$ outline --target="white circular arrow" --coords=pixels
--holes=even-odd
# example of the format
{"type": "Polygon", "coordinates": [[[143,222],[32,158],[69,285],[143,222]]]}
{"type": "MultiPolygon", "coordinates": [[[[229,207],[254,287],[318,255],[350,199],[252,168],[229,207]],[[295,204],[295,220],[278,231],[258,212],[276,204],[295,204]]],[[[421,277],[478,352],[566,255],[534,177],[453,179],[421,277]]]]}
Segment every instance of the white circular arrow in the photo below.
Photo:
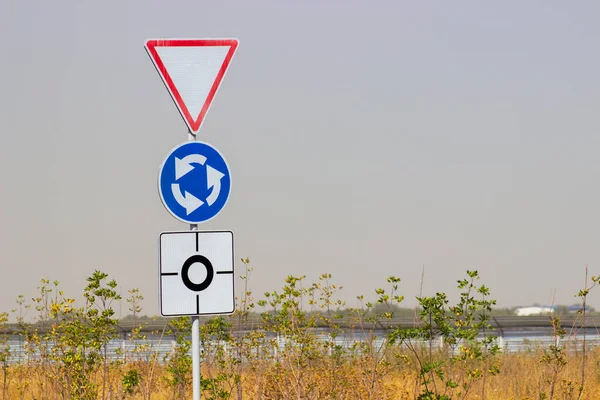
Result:
{"type": "Polygon", "coordinates": [[[173,183],[171,186],[173,195],[175,199],[180,205],[186,209],[186,215],[188,215],[204,204],[204,202],[196,197],[190,193],[186,191],[182,194],[179,184],[173,183]]]}
{"type": "Polygon", "coordinates": [[[206,167],[207,175],[207,185],[210,190],[211,186],[213,189],[210,195],[205,199],[210,207],[217,199],[220,193],[221,187],[221,180],[225,175],[219,171],[209,166],[206,167]]]}
{"type": "Polygon", "coordinates": [[[190,154],[182,159],[175,157],[175,179],[176,181],[194,169],[193,163],[197,163],[203,165],[206,161],[206,157],[199,154],[190,154]]]}

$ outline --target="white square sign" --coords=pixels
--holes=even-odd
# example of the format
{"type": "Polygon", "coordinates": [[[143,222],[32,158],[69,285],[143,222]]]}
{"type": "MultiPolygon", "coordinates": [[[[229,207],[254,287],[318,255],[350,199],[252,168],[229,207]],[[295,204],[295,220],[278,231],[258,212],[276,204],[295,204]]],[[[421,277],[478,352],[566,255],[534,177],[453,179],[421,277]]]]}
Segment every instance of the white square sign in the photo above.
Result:
{"type": "Polygon", "coordinates": [[[159,268],[160,274],[160,297],[161,315],[166,316],[225,314],[233,313],[235,307],[233,235],[232,231],[180,231],[178,232],[163,232],[160,236],[159,268]]]}

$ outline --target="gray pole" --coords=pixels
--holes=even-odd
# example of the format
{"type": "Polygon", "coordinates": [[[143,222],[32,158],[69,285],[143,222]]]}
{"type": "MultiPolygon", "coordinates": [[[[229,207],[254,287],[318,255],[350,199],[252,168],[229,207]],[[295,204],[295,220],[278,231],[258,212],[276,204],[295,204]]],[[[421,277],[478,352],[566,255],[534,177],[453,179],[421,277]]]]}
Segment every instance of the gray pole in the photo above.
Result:
{"type": "MultiPolygon", "coordinates": [[[[200,359],[199,316],[191,316],[192,320],[192,359],[193,395],[192,400],[201,400],[201,382],[200,359]]],[[[198,230],[198,224],[190,224],[190,231],[198,230]]],[[[189,131],[188,138],[189,141],[193,141],[197,138],[189,131]]]]}
{"type": "Polygon", "coordinates": [[[200,366],[200,350],[199,327],[199,316],[192,316],[192,357],[193,379],[193,400],[201,400],[201,387],[200,383],[201,379],[200,366]]]}

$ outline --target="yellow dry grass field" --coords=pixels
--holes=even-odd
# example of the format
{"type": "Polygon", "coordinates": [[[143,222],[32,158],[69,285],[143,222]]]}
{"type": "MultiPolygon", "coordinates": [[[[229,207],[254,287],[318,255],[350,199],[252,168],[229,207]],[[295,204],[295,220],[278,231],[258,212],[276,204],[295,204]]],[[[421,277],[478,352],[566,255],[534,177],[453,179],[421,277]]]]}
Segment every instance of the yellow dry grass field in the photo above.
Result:
{"type": "MultiPolygon", "coordinates": [[[[307,360],[300,369],[284,365],[255,363],[251,366],[240,366],[241,378],[237,380],[222,369],[209,370],[203,367],[203,399],[385,399],[417,399],[422,390],[416,370],[409,359],[404,358],[396,366],[383,362],[376,373],[360,362],[346,363],[333,359],[307,360]]],[[[468,391],[439,387],[441,381],[437,381],[439,396],[447,395],[447,399],[525,400],[554,399],[600,399],[600,349],[590,350],[586,361],[583,393],[579,394],[582,377],[581,355],[575,354],[567,355],[563,366],[549,365],[541,361],[544,356],[543,348],[527,352],[498,356],[500,373],[478,381],[470,387],[468,391]]],[[[146,399],[165,400],[191,398],[191,376],[186,375],[183,382],[173,384],[172,375],[164,364],[139,362],[125,365],[113,364],[107,369],[106,384],[102,390],[103,372],[99,371],[88,377],[97,387],[96,399],[146,399]],[[135,385],[129,387],[126,378],[133,369],[139,374],[135,385]]],[[[78,398],[73,394],[62,397],[65,393],[60,371],[53,366],[35,363],[7,367],[2,370],[1,399],[47,399],[78,398]]]]}

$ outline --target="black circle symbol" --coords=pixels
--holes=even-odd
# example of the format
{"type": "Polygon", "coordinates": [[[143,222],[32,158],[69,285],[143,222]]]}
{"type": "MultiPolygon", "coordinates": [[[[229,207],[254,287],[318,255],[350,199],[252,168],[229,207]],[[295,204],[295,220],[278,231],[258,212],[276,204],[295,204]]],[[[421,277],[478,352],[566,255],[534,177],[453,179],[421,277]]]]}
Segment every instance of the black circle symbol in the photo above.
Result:
{"type": "Polygon", "coordinates": [[[214,269],[210,261],[205,257],[201,255],[193,255],[187,259],[183,265],[181,275],[184,285],[188,288],[193,291],[199,292],[204,290],[208,288],[212,281],[214,276],[214,269]],[[196,284],[191,281],[189,277],[189,268],[195,263],[199,263],[203,264],[207,271],[207,275],[203,282],[196,284]]]}

